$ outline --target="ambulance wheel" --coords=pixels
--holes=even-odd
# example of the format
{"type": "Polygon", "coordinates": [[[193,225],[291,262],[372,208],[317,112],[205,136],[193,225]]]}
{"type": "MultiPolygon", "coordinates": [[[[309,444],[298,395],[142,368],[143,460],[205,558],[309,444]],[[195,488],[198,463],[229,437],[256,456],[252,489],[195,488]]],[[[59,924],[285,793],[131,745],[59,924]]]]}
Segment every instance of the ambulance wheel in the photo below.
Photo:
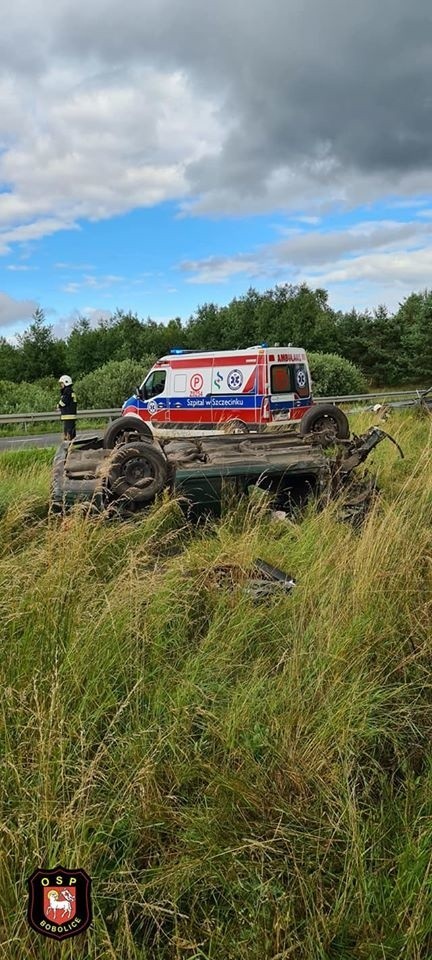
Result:
{"type": "Polygon", "coordinates": [[[110,461],[107,481],[110,492],[115,499],[123,498],[136,504],[150,503],[166,485],[168,480],[168,464],[159,446],[144,440],[139,442],[123,444],[114,452],[110,461]]]}
{"type": "Polygon", "coordinates": [[[244,434],[249,432],[249,428],[246,423],[239,419],[234,419],[226,422],[223,427],[223,432],[227,434],[244,434]]]}
{"type": "Polygon", "coordinates": [[[348,439],[350,435],[350,429],[348,420],[344,412],[339,408],[331,404],[315,404],[305,413],[300,422],[300,434],[304,436],[310,433],[322,433],[329,437],[341,439],[348,439]]]}
{"type": "Polygon", "coordinates": [[[106,429],[103,439],[103,445],[105,449],[114,449],[118,444],[127,443],[130,439],[152,438],[153,436],[150,427],[138,417],[128,415],[120,417],[112,422],[106,429]]]}

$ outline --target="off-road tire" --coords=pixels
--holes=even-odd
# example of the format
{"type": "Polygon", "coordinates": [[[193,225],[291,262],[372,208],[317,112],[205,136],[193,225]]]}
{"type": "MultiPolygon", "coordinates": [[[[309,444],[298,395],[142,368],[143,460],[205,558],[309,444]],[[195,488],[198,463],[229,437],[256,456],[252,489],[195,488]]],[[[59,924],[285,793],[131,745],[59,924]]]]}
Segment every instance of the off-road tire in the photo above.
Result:
{"type": "Polygon", "coordinates": [[[322,433],[331,436],[332,433],[337,439],[348,439],[350,435],[350,429],[348,420],[344,412],[338,407],[332,404],[315,404],[305,413],[300,422],[300,435],[304,436],[311,433],[322,433]]]}
{"type": "Polygon", "coordinates": [[[137,434],[136,439],[152,439],[152,433],[150,427],[138,417],[128,415],[117,418],[106,429],[103,439],[103,445],[105,449],[112,449],[123,442],[131,442],[132,438],[130,435],[137,434]]]}
{"type": "Polygon", "coordinates": [[[119,445],[110,459],[107,477],[107,484],[111,495],[115,500],[124,498],[137,504],[150,503],[167,484],[168,480],[168,463],[158,444],[144,440],[140,442],[119,445]]]}

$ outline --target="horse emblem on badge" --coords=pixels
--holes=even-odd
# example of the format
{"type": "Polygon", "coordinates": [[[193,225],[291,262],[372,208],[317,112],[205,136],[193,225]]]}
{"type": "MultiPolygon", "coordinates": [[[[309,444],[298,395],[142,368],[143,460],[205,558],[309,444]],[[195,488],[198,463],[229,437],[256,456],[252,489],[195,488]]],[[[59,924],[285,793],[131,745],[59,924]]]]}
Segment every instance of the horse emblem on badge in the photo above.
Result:
{"type": "Polygon", "coordinates": [[[81,869],[67,870],[59,866],[51,870],[36,869],[28,881],[29,889],[28,922],[32,928],[43,935],[57,940],[61,940],[82,933],[89,925],[92,919],[90,897],[90,879],[85,871],[81,869]]]}
{"type": "Polygon", "coordinates": [[[243,375],[241,371],[237,369],[234,369],[228,374],[227,379],[227,384],[229,389],[234,391],[239,389],[242,385],[243,381],[243,375]]]}

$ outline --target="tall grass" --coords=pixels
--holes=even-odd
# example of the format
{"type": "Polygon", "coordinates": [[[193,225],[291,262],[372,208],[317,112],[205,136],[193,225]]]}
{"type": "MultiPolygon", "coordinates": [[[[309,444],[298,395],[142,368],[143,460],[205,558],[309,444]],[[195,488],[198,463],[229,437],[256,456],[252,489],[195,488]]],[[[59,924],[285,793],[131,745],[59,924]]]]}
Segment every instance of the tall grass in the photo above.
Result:
{"type": "Polygon", "coordinates": [[[219,523],[195,530],[186,524],[175,502],[163,501],[146,516],[124,524],[91,520],[78,510],[62,521],[43,514],[49,481],[48,452],[39,450],[36,462],[0,458],[0,488],[6,501],[0,519],[0,618],[2,626],[2,867],[0,879],[2,957],[144,960],[232,960],[322,960],[392,958],[426,960],[432,956],[431,850],[431,764],[432,446],[427,421],[396,417],[392,429],[408,453],[404,462],[382,443],[374,458],[383,492],[361,532],[339,523],[336,505],[318,513],[311,508],[301,525],[269,519],[259,506],[241,504],[219,523]],[[26,924],[26,878],[38,865],[84,867],[93,879],[94,923],[87,933],[60,945],[40,938],[26,924]],[[254,605],[243,589],[257,555],[293,574],[299,583],[292,595],[254,605]],[[22,502],[30,478],[33,492],[22,502]]]}

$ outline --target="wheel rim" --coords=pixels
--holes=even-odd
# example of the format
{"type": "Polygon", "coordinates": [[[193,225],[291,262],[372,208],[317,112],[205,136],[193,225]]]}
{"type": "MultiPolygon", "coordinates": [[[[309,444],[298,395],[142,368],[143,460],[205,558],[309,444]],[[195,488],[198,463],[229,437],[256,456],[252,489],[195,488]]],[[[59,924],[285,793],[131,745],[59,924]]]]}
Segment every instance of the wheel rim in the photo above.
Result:
{"type": "Polygon", "coordinates": [[[335,434],[333,435],[337,435],[338,431],[338,424],[336,419],[326,414],[322,414],[315,422],[312,428],[312,432],[330,432],[335,434]]]}
{"type": "Polygon", "coordinates": [[[123,476],[127,483],[132,487],[136,487],[143,488],[152,483],[155,478],[155,474],[151,464],[145,458],[134,458],[126,463],[123,476]]]}

